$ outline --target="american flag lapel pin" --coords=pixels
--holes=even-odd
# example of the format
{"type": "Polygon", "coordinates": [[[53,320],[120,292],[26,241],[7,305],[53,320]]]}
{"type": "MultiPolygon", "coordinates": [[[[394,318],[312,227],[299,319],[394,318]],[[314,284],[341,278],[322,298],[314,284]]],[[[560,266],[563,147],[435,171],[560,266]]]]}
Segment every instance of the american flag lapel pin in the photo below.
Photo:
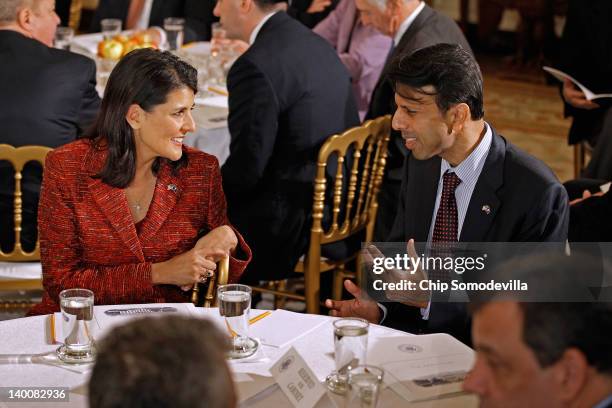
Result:
{"type": "Polygon", "coordinates": [[[481,209],[482,211],[483,212],[488,215],[491,213],[491,207],[489,205],[485,204],[486,205],[483,205],[481,209]]]}
{"type": "Polygon", "coordinates": [[[177,186],[174,184],[170,184],[167,186],[167,190],[175,192],[179,191],[178,190],[177,186]]]}

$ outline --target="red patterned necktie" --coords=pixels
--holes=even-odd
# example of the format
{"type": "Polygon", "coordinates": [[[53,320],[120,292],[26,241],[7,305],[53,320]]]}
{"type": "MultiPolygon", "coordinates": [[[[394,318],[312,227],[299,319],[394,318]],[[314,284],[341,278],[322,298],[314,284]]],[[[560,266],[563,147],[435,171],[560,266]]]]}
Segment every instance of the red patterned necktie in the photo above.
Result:
{"type": "Polygon", "coordinates": [[[453,172],[446,171],[443,176],[443,188],[436,217],[432,238],[432,242],[458,242],[458,213],[455,195],[455,191],[457,187],[461,182],[458,176],[453,172]]]}

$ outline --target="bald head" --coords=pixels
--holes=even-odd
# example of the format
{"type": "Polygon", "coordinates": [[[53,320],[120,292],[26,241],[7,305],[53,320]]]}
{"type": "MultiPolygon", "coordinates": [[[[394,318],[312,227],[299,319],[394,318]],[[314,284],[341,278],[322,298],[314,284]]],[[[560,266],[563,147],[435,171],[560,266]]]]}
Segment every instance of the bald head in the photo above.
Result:
{"type": "Polygon", "coordinates": [[[39,41],[48,46],[52,46],[56,28],[60,21],[55,11],[55,0],[2,0],[0,3],[0,29],[10,30],[18,32],[25,36],[39,41]]]}

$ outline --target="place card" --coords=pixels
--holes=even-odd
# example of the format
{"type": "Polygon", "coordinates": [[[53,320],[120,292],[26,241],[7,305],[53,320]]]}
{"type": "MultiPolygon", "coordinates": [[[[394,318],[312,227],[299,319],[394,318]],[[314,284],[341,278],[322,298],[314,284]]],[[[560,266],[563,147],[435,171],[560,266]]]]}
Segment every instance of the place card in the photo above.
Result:
{"type": "Polygon", "coordinates": [[[275,379],[277,383],[295,408],[312,408],[325,393],[325,389],[322,384],[318,382],[317,377],[294,347],[291,347],[270,369],[271,374],[275,379]]]}

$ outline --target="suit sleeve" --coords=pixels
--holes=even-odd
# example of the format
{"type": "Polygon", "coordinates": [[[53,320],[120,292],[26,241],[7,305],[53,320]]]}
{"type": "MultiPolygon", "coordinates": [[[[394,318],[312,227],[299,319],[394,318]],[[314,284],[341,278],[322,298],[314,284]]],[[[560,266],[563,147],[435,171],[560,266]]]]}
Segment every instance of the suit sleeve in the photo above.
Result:
{"type": "Polygon", "coordinates": [[[245,58],[239,58],[232,67],[228,76],[229,106],[229,128],[231,136],[229,157],[222,168],[223,183],[224,189],[230,201],[248,197],[249,193],[255,189],[262,178],[273,152],[278,129],[279,105],[276,96],[268,79],[256,66],[245,58]]]}
{"type": "Polygon", "coordinates": [[[568,236],[569,216],[569,205],[566,191],[560,183],[555,183],[550,185],[543,193],[539,202],[534,205],[531,212],[527,215],[524,227],[518,236],[512,240],[520,242],[565,242],[568,236]]]}
{"type": "Polygon", "coordinates": [[[208,217],[206,221],[207,227],[210,230],[223,225],[230,225],[238,238],[238,245],[235,254],[230,257],[229,272],[229,282],[237,282],[253,256],[249,247],[242,236],[230,223],[227,216],[227,207],[221,181],[221,175],[219,169],[218,163],[216,159],[211,169],[212,175],[209,187],[208,217]]]}
{"type": "Polygon", "coordinates": [[[612,193],[609,192],[600,197],[594,196],[570,207],[570,216],[569,239],[572,242],[608,242],[612,241],[612,231],[609,226],[612,225],[612,193]]]}
{"type": "Polygon", "coordinates": [[[214,0],[187,0],[184,7],[185,25],[185,30],[184,34],[186,43],[197,41],[209,41],[211,38],[211,26],[213,21],[216,20],[213,14],[213,11],[216,4],[214,0]]]}
{"type": "Polygon", "coordinates": [[[72,204],[76,200],[75,196],[76,186],[67,186],[63,178],[65,173],[62,168],[61,160],[50,152],[46,161],[39,205],[39,221],[41,260],[43,272],[43,286],[52,299],[57,301],[60,291],[69,288],[85,288],[94,291],[97,304],[128,303],[142,303],[153,302],[158,289],[153,286],[151,275],[151,263],[147,262],[108,267],[90,267],[82,263],[82,249],[77,231],[76,223],[78,219],[72,204]]]}
{"type": "Polygon", "coordinates": [[[405,193],[407,189],[406,185],[408,178],[409,160],[405,160],[403,167],[403,175],[398,200],[398,204],[395,218],[388,237],[385,241],[390,242],[405,242],[408,238],[404,236],[405,217],[406,207],[406,200],[405,193]]]}
{"type": "Polygon", "coordinates": [[[79,116],[78,123],[79,128],[78,133],[81,134],[86,131],[94,121],[99,110],[101,101],[96,88],[96,67],[94,62],[86,58],[87,69],[83,87],[83,91],[79,116]]]}

